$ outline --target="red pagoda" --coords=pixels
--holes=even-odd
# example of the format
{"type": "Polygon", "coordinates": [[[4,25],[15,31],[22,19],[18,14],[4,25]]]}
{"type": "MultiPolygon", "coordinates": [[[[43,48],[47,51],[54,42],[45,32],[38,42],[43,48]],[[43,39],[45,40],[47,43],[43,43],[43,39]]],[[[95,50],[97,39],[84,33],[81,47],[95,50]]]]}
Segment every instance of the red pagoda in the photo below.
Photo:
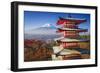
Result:
{"type": "Polygon", "coordinates": [[[52,59],[55,60],[62,59],[60,60],[64,59],[62,60],[73,59],[80,59],[81,57],[81,53],[79,51],[75,50],[75,48],[79,48],[80,47],[79,43],[81,42],[88,41],[85,39],[81,39],[79,33],[83,32],[87,32],[87,29],[82,29],[78,27],[78,25],[84,22],[86,22],[86,19],[81,19],[73,18],[69,17],[71,18],[65,18],[67,19],[59,17],[59,21],[58,19],[57,24],[59,26],[61,26],[57,28],[57,33],[61,33],[62,35],[62,37],[53,39],[59,44],[58,46],[54,46],[53,48],[54,54],[52,55],[52,59]]]}

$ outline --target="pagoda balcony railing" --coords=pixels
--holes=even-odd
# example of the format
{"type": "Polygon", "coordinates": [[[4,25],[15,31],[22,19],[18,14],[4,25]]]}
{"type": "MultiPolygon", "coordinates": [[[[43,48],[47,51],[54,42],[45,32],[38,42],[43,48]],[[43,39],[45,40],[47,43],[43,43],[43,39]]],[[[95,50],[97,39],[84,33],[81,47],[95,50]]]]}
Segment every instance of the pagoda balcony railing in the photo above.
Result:
{"type": "Polygon", "coordinates": [[[64,47],[62,48],[79,48],[81,46],[77,43],[69,43],[67,42],[65,43],[66,42],[62,43],[59,45],[64,47]]]}
{"type": "Polygon", "coordinates": [[[62,59],[64,60],[68,60],[71,59],[69,60],[74,59],[81,59],[81,54],[77,53],[78,54],[75,54],[63,55],[62,59]]]}

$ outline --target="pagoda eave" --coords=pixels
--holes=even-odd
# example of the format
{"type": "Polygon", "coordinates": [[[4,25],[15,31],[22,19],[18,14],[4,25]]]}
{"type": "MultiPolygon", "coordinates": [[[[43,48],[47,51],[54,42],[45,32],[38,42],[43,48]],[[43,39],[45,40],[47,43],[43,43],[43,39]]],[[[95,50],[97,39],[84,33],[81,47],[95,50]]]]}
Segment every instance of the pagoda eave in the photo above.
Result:
{"type": "Polygon", "coordinates": [[[79,28],[77,29],[65,28],[58,28],[58,31],[57,32],[69,31],[73,31],[82,32],[87,32],[87,29],[83,29],[79,28]]]}
{"type": "Polygon", "coordinates": [[[73,41],[75,40],[72,41],[60,40],[60,42],[70,43],[73,42],[71,43],[83,42],[87,42],[89,40],[79,40],[73,41]]]}
{"type": "Polygon", "coordinates": [[[72,55],[76,55],[74,54],[80,55],[81,53],[75,50],[71,50],[65,49],[58,54],[60,55],[67,56],[72,55]]]}
{"type": "Polygon", "coordinates": [[[85,42],[89,40],[80,39],[76,39],[64,38],[57,38],[53,40],[61,42],[67,42],[65,43],[70,42],[85,42]]]}
{"type": "Polygon", "coordinates": [[[69,18],[64,19],[66,18],[62,18],[60,17],[57,23],[58,25],[62,25],[65,21],[66,23],[67,24],[72,23],[76,24],[76,25],[81,23],[86,22],[86,19],[81,19],[69,18]]]}

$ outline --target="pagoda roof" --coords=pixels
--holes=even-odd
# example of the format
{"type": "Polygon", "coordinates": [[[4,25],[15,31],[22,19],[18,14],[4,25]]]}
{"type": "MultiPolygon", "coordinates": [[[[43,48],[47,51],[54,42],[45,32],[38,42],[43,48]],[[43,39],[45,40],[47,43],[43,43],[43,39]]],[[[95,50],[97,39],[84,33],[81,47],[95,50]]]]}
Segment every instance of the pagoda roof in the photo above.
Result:
{"type": "Polygon", "coordinates": [[[59,46],[55,46],[54,45],[53,50],[55,54],[59,53],[59,55],[64,55],[75,54],[79,54],[81,53],[75,50],[64,49],[59,46]]]}
{"type": "Polygon", "coordinates": [[[86,20],[86,19],[74,18],[69,17],[71,18],[67,17],[69,18],[65,18],[59,17],[59,19],[57,23],[59,26],[59,24],[63,24],[64,22],[69,23],[79,24],[87,21],[86,20]]]}
{"type": "Polygon", "coordinates": [[[61,55],[65,55],[76,54],[82,54],[80,52],[75,50],[64,49],[58,54],[61,55]]]}
{"type": "Polygon", "coordinates": [[[68,42],[84,42],[88,40],[83,39],[74,39],[61,37],[60,38],[56,38],[54,39],[55,41],[68,42]]]}
{"type": "Polygon", "coordinates": [[[76,21],[80,20],[81,21],[82,20],[83,21],[87,19],[81,18],[75,18],[69,17],[65,18],[59,17],[60,19],[69,20],[76,20],[76,21]]]}
{"type": "Polygon", "coordinates": [[[65,48],[58,46],[53,46],[53,50],[55,54],[56,54],[63,50],[65,48]]]}
{"type": "Polygon", "coordinates": [[[64,28],[58,28],[59,31],[74,31],[83,32],[87,32],[87,29],[75,28],[66,28],[62,27],[64,28]]]}

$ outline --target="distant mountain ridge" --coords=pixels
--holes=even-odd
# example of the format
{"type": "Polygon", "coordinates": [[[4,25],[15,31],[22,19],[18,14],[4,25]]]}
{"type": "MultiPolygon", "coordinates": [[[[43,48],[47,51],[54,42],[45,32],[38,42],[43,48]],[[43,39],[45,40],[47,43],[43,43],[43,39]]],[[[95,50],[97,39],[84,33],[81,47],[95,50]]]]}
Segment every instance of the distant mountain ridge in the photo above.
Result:
{"type": "Polygon", "coordinates": [[[61,36],[61,34],[57,33],[56,32],[57,28],[56,30],[56,26],[55,28],[50,26],[48,27],[41,27],[34,29],[29,30],[25,32],[24,37],[25,35],[25,39],[32,39],[45,40],[49,40],[47,39],[52,40],[54,40],[52,39],[57,38],[61,36]]]}

